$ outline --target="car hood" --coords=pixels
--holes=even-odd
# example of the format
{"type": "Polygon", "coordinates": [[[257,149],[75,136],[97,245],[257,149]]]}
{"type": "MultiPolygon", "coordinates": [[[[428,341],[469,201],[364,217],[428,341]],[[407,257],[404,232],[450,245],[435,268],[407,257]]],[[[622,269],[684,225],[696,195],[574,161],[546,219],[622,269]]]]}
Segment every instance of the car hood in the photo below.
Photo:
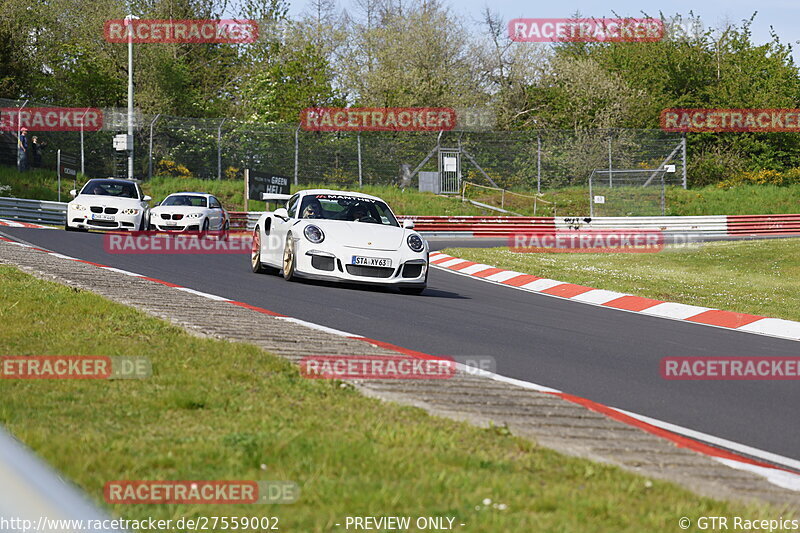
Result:
{"type": "Polygon", "coordinates": [[[151,213],[155,214],[164,213],[174,213],[185,214],[201,212],[202,213],[206,212],[207,208],[196,206],[158,206],[151,209],[151,213]]]}
{"type": "Polygon", "coordinates": [[[305,220],[306,224],[313,224],[320,227],[331,242],[342,246],[378,250],[397,250],[402,246],[405,233],[404,229],[399,227],[360,222],[325,220],[305,220]]]}
{"type": "Polygon", "coordinates": [[[134,198],[124,198],[111,196],[97,195],[78,195],[72,202],[83,205],[109,207],[126,208],[141,207],[146,206],[146,203],[134,198]]]}

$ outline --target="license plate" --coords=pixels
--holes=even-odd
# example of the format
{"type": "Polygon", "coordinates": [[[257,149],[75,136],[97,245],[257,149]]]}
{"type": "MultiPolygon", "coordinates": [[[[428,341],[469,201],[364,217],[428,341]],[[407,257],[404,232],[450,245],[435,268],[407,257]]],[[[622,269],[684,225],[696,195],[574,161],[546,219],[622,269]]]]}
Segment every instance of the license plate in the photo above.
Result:
{"type": "Polygon", "coordinates": [[[101,214],[93,214],[91,219],[98,220],[112,221],[114,220],[114,216],[113,215],[101,214]]]}
{"type": "Polygon", "coordinates": [[[352,264],[361,266],[384,267],[391,267],[392,263],[391,259],[385,258],[378,258],[358,256],[352,256],[352,264]]]}
{"type": "Polygon", "coordinates": [[[175,226],[178,224],[174,221],[166,221],[165,224],[167,226],[175,226]]]}

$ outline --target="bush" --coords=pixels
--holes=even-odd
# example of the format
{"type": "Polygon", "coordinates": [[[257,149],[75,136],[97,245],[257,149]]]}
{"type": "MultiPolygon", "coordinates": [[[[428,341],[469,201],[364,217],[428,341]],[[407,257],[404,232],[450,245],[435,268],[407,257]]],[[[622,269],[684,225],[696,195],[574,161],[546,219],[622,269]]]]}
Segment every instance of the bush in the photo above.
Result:
{"type": "Polygon", "coordinates": [[[765,185],[786,186],[800,184],[800,168],[794,168],[784,171],[779,171],[767,169],[746,172],[742,172],[731,178],[723,181],[717,184],[718,188],[728,189],[732,187],[744,185],[765,185]]]}
{"type": "Polygon", "coordinates": [[[170,160],[162,159],[157,164],[157,174],[159,175],[186,178],[192,178],[194,177],[191,171],[185,166],[170,160]]]}

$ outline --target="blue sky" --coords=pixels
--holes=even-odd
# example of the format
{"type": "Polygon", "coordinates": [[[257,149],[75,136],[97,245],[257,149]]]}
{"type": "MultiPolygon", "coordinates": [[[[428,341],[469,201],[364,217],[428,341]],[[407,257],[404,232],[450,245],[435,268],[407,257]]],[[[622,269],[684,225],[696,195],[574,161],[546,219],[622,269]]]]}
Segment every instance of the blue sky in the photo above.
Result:
{"type": "MultiPolygon", "coordinates": [[[[642,10],[652,16],[657,16],[660,10],[668,17],[676,13],[687,14],[691,11],[700,16],[704,26],[718,27],[728,21],[737,23],[749,17],[757,10],[758,14],[752,27],[754,43],[760,44],[769,40],[771,25],[783,42],[793,44],[795,58],[799,58],[796,43],[800,38],[800,26],[797,22],[800,18],[800,0],[760,0],[756,3],[751,0],[697,1],[674,0],[669,1],[631,0],[614,0],[601,2],[586,0],[569,0],[565,2],[539,2],[526,0],[445,0],[452,10],[467,20],[477,21],[485,7],[489,5],[493,11],[499,13],[506,21],[513,18],[567,18],[577,11],[587,17],[613,17],[614,12],[621,16],[641,16],[642,10]]],[[[309,2],[302,0],[290,0],[290,14],[296,16],[308,9],[309,2]]],[[[338,6],[350,9],[355,3],[351,0],[338,0],[338,6]]]]}

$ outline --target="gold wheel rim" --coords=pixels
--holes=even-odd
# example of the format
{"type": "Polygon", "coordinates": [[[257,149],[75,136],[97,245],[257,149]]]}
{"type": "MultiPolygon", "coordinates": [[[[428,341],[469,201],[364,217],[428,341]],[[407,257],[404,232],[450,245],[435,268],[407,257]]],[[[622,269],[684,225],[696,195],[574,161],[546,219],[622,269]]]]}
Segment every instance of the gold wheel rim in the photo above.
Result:
{"type": "Polygon", "coordinates": [[[260,258],[260,237],[256,231],[253,237],[253,241],[251,251],[251,262],[253,266],[256,266],[260,258]]]}

